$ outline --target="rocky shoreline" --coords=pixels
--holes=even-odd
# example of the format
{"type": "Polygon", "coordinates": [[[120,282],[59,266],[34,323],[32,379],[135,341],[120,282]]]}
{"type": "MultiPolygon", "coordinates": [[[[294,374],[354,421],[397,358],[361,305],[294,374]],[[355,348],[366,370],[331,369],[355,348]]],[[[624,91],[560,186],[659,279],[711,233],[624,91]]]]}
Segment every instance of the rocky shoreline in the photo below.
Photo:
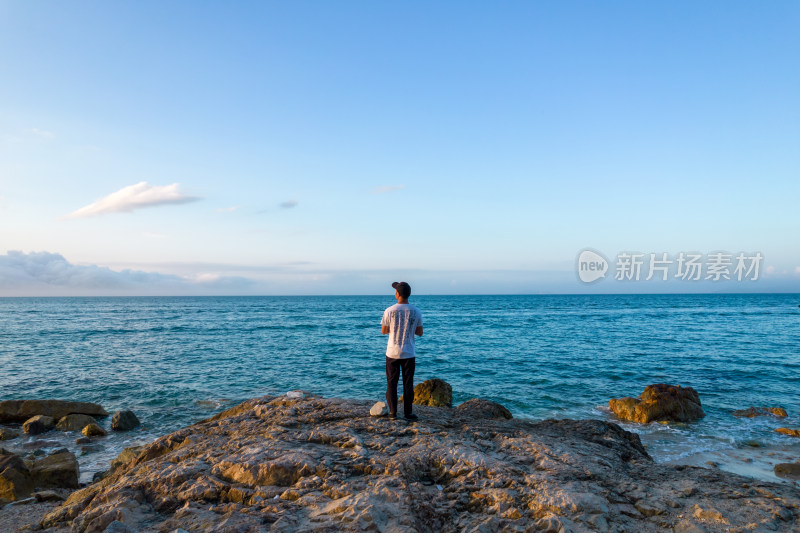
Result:
{"type": "Polygon", "coordinates": [[[60,506],[48,508],[36,527],[52,532],[217,531],[606,531],[797,531],[800,527],[800,489],[792,485],[763,482],[713,469],[657,464],[649,457],[637,436],[612,423],[595,420],[533,421],[510,419],[493,402],[473,401],[454,408],[418,406],[419,421],[412,423],[369,415],[372,402],[296,394],[257,398],[164,437],[119,459],[117,468],[101,480],[71,494],[60,506]]]}

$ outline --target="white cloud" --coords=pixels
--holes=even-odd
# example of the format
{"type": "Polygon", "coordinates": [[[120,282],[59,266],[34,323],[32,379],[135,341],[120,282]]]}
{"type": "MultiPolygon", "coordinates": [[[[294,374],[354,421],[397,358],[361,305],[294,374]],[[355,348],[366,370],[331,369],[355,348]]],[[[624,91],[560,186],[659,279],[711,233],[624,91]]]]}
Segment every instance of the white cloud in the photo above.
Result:
{"type": "Polygon", "coordinates": [[[383,194],[392,192],[404,189],[406,185],[385,185],[378,187],[373,190],[373,194],[383,194]]]}
{"type": "Polygon", "coordinates": [[[293,208],[297,206],[299,201],[295,200],[289,200],[279,203],[279,207],[286,209],[293,208]]]}
{"type": "Polygon", "coordinates": [[[165,186],[151,186],[145,181],[126,187],[73,212],[67,217],[72,218],[81,218],[110,213],[131,212],[137,209],[166,204],[181,204],[199,200],[180,191],[178,183],[165,186]]]}
{"type": "Polygon", "coordinates": [[[55,137],[55,133],[45,130],[41,130],[37,128],[32,128],[28,131],[33,134],[39,137],[46,139],[51,139],[55,137]]]}
{"type": "Polygon", "coordinates": [[[46,252],[24,253],[20,251],[10,251],[5,255],[0,255],[0,296],[63,296],[96,295],[170,295],[193,294],[233,294],[250,291],[254,281],[236,276],[205,275],[201,274],[189,277],[128,269],[119,271],[95,265],[80,265],[72,264],[59,254],[46,252]]]}

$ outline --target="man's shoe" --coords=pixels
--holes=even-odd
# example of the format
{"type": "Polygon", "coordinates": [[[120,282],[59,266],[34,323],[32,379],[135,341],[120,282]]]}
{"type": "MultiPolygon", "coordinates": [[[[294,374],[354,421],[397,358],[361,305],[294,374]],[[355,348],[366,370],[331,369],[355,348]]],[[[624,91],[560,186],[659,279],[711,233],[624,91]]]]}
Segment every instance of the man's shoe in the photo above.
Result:
{"type": "Polygon", "coordinates": [[[418,420],[418,416],[417,415],[412,413],[412,414],[407,415],[406,414],[405,419],[410,421],[414,421],[418,420]]]}
{"type": "Polygon", "coordinates": [[[397,417],[396,413],[389,413],[388,416],[389,419],[392,420],[396,420],[397,418],[397,417]]]}

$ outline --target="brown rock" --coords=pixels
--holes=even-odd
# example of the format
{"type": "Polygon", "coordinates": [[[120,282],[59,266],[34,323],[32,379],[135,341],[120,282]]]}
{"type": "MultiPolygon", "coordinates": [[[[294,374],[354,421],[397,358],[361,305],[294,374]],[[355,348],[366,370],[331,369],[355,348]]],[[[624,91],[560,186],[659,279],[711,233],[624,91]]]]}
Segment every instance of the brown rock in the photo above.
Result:
{"type": "Polygon", "coordinates": [[[795,429],[780,427],[782,428],[777,428],[775,431],[779,433],[787,435],[796,437],[800,437],[800,429],[795,429]]]}
{"type": "Polygon", "coordinates": [[[18,456],[11,454],[2,454],[0,457],[0,501],[4,500],[15,501],[29,496],[34,487],[33,480],[27,467],[22,459],[18,456]]]}
{"type": "Polygon", "coordinates": [[[83,428],[81,432],[87,437],[103,436],[108,435],[106,431],[98,425],[93,423],[90,423],[83,428]]]}
{"type": "Polygon", "coordinates": [[[45,415],[57,420],[69,414],[85,414],[95,416],[107,416],[108,414],[99,404],[56,400],[8,400],[0,402],[0,423],[13,422],[22,422],[36,415],[45,415]]]}
{"type": "Polygon", "coordinates": [[[0,428],[0,441],[10,440],[19,437],[20,433],[16,430],[11,428],[0,428]]]}
{"type": "Polygon", "coordinates": [[[795,480],[800,480],[800,463],[780,463],[775,465],[774,469],[774,473],[778,476],[783,478],[795,480]]]}
{"type": "Polygon", "coordinates": [[[79,470],[78,463],[74,454],[66,450],[43,458],[36,460],[30,470],[34,483],[37,488],[78,488],[79,470]]]}
{"type": "MultiPolygon", "coordinates": [[[[414,391],[414,404],[418,405],[436,407],[448,407],[452,406],[452,387],[443,380],[436,378],[425,381],[415,386],[414,391]]],[[[403,395],[397,400],[402,403],[403,395]]]]}
{"type": "Polygon", "coordinates": [[[54,428],[55,422],[53,418],[45,415],[36,415],[27,420],[23,424],[23,430],[26,434],[33,435],[44,433],[54,428]]]}
{"type": "Polygon", "coordinates": [[[82,414],[72,414],[61,418],[56,425],[56,429],[66,432],[71,431],[80,431],[89,424],[96,424],[96,420],[90,416],[82,414]]]}
{"type": "Polygon", "coordinates": [[[133,446],[131,447],[126,447],[115,459],[111,460],[108,474],[112,473],[121,468],[127,465],[139,455],[144,447],[145,446],[133,446]]]}
{"type": "Polygon", "coordinates": [[[467,401],[456,407],[457,410],[464,412],[475,418],[486,418],[509,419],[513,418],[512,413],[501,404],[487,400],[478,398],[474,398],[467,401]]]}
{"type": "Polygon", "coordinates": [[[132,429],[140,425],[140,422],[134,413],[129,410],[117,410],[112,416],[112,420],[111,429],[115,431],[123,431],[132,429]]]}
{"type": "Polygon", "coordinates": [[[788,416],[786,410],[780,407],[752,407],[752,406],[747,409],[733,411],[731,414],[738,417],[744,417],[751,418],[759,416],[773,416],[783,418],[788,416]]]}
{"type": "Polygon", "coordinates": [[[646,423],[654,421],[687,422],[695,421],[706,416],[701,406],[699,396],[693,388],[675,385],[659,384],[646,386],[640,398],[625,397],[609,400],[609,407],[620,419],[637,422],[646,423]]]}

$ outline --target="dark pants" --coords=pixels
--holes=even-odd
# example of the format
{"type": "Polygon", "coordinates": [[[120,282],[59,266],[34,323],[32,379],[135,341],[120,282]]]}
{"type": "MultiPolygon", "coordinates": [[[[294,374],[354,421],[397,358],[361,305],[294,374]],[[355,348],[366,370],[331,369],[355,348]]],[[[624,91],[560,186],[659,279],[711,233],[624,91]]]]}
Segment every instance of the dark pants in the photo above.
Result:
{"type": "Polygon", "coordinates": [[[413,382],[415,366],[415,358],[397,359],[386,357],[387,390],[386,395],[389,413],[393,415],[397,414],[397,388],[401,370],[402,368],[403,389],[404,411],[405,416],[412,414],[412,407],[414,396],[414,386],[413,382]]]}

